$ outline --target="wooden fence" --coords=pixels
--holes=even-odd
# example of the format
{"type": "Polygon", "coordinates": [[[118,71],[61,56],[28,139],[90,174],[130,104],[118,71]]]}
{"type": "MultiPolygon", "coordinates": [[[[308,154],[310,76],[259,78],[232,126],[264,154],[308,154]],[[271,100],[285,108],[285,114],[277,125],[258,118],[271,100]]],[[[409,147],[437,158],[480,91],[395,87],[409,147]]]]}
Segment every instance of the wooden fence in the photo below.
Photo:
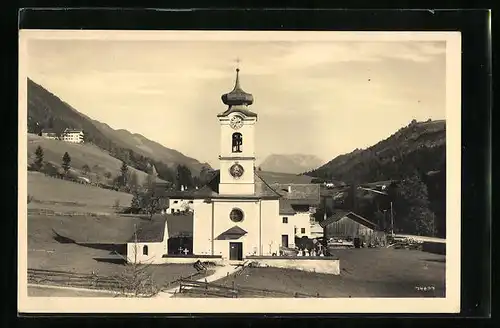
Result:
{"type": "MultiPolygon", "coordinates": [[[[37,269],[28,268],[28,283],[59,286],[66,287],[73,287],[91,289],[105,290],[117,292],[125,292],[119,279],[115,276],[99,276],[96,274],[86,274],[64,271],[37,269]]],[[[167,282],[160,286],[160,290],[167,290],[178,285],[180,281],[198,278],[208,272],[197,272],[185,278],[181,276],[180,278],[173,281],[167,282]]]]}
{"type": "Polygon", "coordinates": [[[276,290],[264,289],[249,287],[236,286],[235,281],[232,282],[231,286],[187,279],[180,279],[179,293],[188,295],[188,296],[211,297],[236,298],[247,297],[262,298],[266,297],[283,298],[309,298],[320,297],[320,294],[313,295],[295,292],[287,292],[276,290]]]}
{"type": "Polygon", "coordinates": [[[122,290],[120,284],[114,277],[98,276],[94,274],[83,274],[71,272],[51,270],[33,269],[28,269],[28,283],[39,284],[73,287],[105,290],[118,291],[122,290]]]}

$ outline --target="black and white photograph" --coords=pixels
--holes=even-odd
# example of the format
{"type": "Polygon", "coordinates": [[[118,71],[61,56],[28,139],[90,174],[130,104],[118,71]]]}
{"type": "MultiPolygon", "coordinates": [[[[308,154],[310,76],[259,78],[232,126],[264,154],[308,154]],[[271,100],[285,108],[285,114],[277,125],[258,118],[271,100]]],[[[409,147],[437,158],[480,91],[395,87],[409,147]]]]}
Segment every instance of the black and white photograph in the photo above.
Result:
{"type": "Polygon", "coordinates": [[[286,312],[429,312],[458,311],[460,288],[460,36],[457,32],[328,32],[20,30],[19,123],[19,306],[37,312],[205,312],[266,312],[274,305],[286,312]]]}

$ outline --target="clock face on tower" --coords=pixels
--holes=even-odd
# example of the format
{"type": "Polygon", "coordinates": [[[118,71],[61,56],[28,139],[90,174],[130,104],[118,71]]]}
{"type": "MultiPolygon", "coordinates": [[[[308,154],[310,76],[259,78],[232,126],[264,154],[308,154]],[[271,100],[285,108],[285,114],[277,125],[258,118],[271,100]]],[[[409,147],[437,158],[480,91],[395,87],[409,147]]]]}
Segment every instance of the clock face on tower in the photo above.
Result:
{"type": "Polygon", "coordinates": [[[236,163],[230,167],[229,171],[232,177],[233,176],[235,178],[239,178],[243,175],[244,171],[243,167],[240,164],[236,163]]]}
{"type": "Polygon", "coordinates": [[[230,124],[231,128],[236,129],[234,130],[240,129],[243,125],[243,121],[242,117],[238,116],[233,116],[230,120],[230,124]]]}

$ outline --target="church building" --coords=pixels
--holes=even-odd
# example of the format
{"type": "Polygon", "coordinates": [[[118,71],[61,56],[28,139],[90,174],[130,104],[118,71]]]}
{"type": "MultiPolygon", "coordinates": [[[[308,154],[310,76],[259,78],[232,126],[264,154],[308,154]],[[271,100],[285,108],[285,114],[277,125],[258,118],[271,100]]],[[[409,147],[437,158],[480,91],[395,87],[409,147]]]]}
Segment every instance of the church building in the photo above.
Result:
{"type": "MultiPolygon", "coordinates": [[[[194,256],[220,256],[223,260],[240,261],[251,255],[279,255],[280,247],[293,247],[296,237],[306,236],[310,232],[311,214],[320,202],[319,185],[268,184],[256,169],[255,138],[258,115],[249,108],[254,102],[253,95],[244,91],[240,86],[239,69],[236,69],[236,79],[234,89],[221,97],[227,109],[217,115],[220,131],[219,169],[210,181],[202,188],[189,192],[177,193],[168,196],[170,204],[178,204],[182,201],[187,201],[192,213],[185,216],[185,220],[192,220],[192,249],[190,253],[194,256]]],[[[159,249],[170,255],[166,239],[165,246],[159,249]]],[[[157,257],[164,254],[153,254],[157,257]]]]}

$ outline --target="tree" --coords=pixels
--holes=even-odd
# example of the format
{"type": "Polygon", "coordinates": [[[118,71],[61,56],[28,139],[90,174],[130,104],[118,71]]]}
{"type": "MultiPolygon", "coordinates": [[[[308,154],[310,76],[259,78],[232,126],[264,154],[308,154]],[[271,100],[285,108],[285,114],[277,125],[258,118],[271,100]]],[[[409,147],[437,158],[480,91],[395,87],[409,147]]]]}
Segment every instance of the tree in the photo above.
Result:
{"type": "MultiPolygon", "coordinates": [[[[161,289],[160,285],[154,280],[151,267],[152,265],[151,260],[143,261],[138,261],[138,257],[140,246],[138,245],[137,230],[136,226],[134,226],[134,241],[132,254],[122,255],[115,252],[125,263],[125,267],[123,271],[116,275],[112,276],[112,278],[121,295],[118,296],[133,297],[152,297],[158,294],[161,289]]],[[[93,281],[97,282],[104,277],[100,277],[94,273],[93,281]]]]}
{"type": "Polygon", "coordinates": [[[143,184],[143,190],[148,191],[152,191],[155,187],[156,181],[156,177],[151,174],[148,174],[143,184]]]}
{"type": "Polygon", "coordinates": [[[65,152],[62,159],[62,168],[63,168],[66,175],[67,175],[71,167],[70,165],[71,163],[71,158],[67,151],[65,152]]]}
{"type": "Polygon", "coordinates": [[[118,181],[118,187],[122,189],[126,188],[127,187],[128,177],[128,171],[129,173],[128,165],[127,165],[124,160],[120,169],[120,175],[118,181]]]}
{"type": "Polygon", "coordinates": [[[146,212],[149,216],[149,219],[152,220],[153,215],[159,212],[160,210],[160,201],[158,197],[157,197],[153,194],[154,195],[149,195],[148,200],[148,201],[145,208],[146,212]]]}
{"type": "Polygon", "coordinates": [[[187,166],[183,165],[178,165],[177,168],[177,181],[178,187],[183,186],[184,186],[188,188],[193,187],[193,178],[190,170],[187,166]]]}
{"type": "Polygon", "coordinates": [[[36,170],[40,170],[42,168],[43,164],[44,156],[44,152],[41,146],[38,146],[35,151],[35,154],[36,158],[34,163],[34,167],[36,170]]]}
{"type": "Polygon", "coordinates": [[[82,171],[84,175],[88,175],[91,171],[90,167],[86,164],[85,163],[82,167],[82,171]]]}
{"type": "Polygon", "coordinates": [[[137,190],[139,189],[139,185],[137,173],[134,171],[130,173],[128,179],[128,184],[129,190],[133,193],[137,190]]]}
{"type": "Polygon", "coordinates": [[[141,195],[139,191],[140,190],[134,190],[133,193],[133,197],[131,203],[131,208],[136,209],[140,209],[141,207],[141,195]]]}
{"type": "Polygon", "coordinates": [[[115,201],[113,205],[113,209],[118,212],[120,208],[120,201],[117,197],[117,199],[115,199],[115,201]]]}
{"type": "Polygon", "coordinates": [[[212,176],[213,171],[210,168],[210,167],[204,165],[201,170],[199,175],[199,179],[198,180],[199,186],[202,186],[208,183],[212,176]]]}
{"type": "Polygon", "coordinates": [[[394,203],[393,201],[394,211],[394,224],[397,229],[407,233],[421,235],[434,235],[434,214],[430,209],[430,203],[428,199],[428,193],[426,185],[422,181],[418,173],[414,172],[410,177],[402,180],[397,188],[394,203]]]}

